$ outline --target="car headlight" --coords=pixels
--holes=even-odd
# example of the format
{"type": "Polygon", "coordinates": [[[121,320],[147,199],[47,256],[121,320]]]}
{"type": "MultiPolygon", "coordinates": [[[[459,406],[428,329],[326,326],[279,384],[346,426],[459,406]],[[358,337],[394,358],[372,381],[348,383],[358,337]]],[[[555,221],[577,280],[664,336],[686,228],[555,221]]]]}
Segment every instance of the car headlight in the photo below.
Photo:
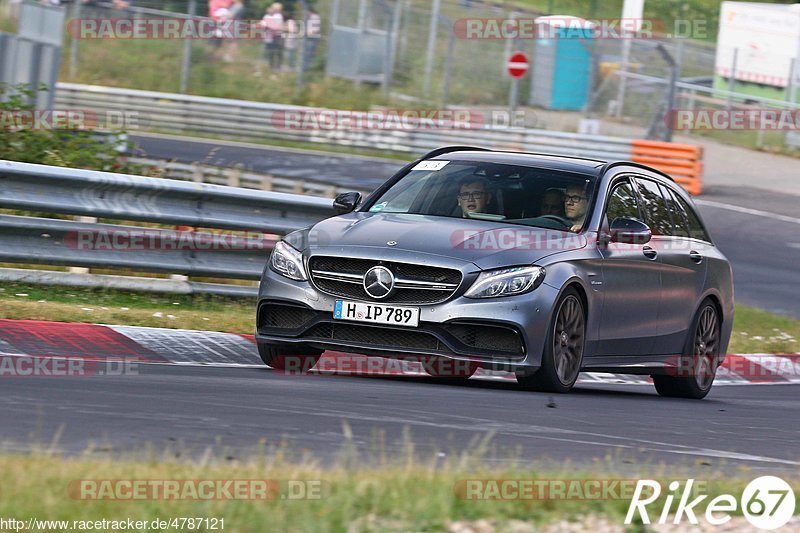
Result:
{"type": "Polygon", "coordinates": [[[307,281],[307,275],[303,265],[302,254],[291,246],[283,241],[279,241],[275,246],[270,258],[270,266],[276,272],[288,278],[299,281],[307,281]]]}
{"type": "Polygon", "coordinates": [[[470,298],[489,298],[516,295],[528,292],[539,286],[544,279],[545,269],[537,266],[530,267],[516,267],[482,272],[472,286],[463,296],[470,298]]]}

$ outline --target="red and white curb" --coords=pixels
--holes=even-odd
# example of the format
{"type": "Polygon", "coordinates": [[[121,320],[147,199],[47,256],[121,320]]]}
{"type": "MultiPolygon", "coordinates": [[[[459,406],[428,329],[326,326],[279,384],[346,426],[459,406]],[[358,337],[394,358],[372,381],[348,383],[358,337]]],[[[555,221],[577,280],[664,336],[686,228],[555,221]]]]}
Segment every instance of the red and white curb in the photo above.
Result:
{"type": "MultiPolygon", "coordinates": [[[[218,332],[94,324],[0,319],[0,357],[63,358],[76,358],[84,360],[134,360],[140,364],[160,364],[227,367],[264,367],[257,352],[253,336],[218,332]]],[[[718,371],[715,383],[721,385],[731,384],[800,383],[800,354],[729,354],[718,371]]],[[[390,361],[377,365],[367,364],[366,357],[329,351],[324,354],[315,371],[319,373],[369,374],[371,369],[377,369],[376,374],[386,374],[427,376],[419,362],[390,361]],[[340,364],[345,356],[346,365],[340,364]]],[[[650,377],[614,373],[581,373],[578,383],[631,384],[652,384],[650,377]]],[[[481,379],[514,380],[514,375],[508,372],[486,371],[480,369],[475,375],[481,379]]]]}

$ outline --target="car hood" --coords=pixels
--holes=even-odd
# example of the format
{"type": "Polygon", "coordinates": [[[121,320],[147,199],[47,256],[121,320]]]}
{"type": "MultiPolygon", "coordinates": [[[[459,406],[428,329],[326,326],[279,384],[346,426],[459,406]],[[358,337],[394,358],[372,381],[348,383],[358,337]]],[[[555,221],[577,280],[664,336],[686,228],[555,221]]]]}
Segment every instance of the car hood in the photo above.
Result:
{"type": "Polygon", "coordinates": [[[309,254],[324,248],[328,254],[333,247],[346,254],[346,248],[359,247],[359,254],[364,254],[364,248],[375,248],[375,257],[386,257],[386,252],[393,250],[439,256],[471,262],[483,270],[505,266],[536,263],[545,257],[561,252],[586,247],[587,241],[584,236],[564,231],[479,220],[409,214],[355,212],[327,219],[303,231],[295,233],[286,237],[295,247],[309,254]]]}

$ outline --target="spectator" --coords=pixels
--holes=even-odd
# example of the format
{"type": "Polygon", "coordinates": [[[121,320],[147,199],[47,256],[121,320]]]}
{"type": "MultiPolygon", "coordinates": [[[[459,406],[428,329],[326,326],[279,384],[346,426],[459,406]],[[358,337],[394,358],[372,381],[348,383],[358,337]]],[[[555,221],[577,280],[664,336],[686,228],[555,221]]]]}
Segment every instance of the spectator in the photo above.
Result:
{"type": "Polygon", "coordinates": [[[8,16],[12,21],[16,22],[19,18],[20,6],[23,0],[10,0],[8,7],[8,16]]]}
{"type": "Polygon", "coordinates": [[[540,211],[540,216],[548,215],[552,215],[561,217],[565,216],[564,206],[565,206],[564,194],[562,190],[557,188],[551,188],[546,190],[541,200],[540,211]]]}
{"type": "Polygon", "coordinates": [[[321,35],[321,17],[313,6],[309,6],[306,21],[304,45],[304,64],[306,68],[310,67],[316,55],[321,35]]]}
{"type": "Polygon", "coordinates": [[[295,69],[298,32],[298,27],[296,22],[290,14],[287,14],[285,26],[285,36],[284,40],[285,58],[284,56],[285,63],[289,70],[295,69]]]}
{"type": "Polygon", "coordinates": [[[212,18],[215,21],[216,27],[214,31],[214,36],[212,40],[212,45],[215,49],[214,54],[215,58],[219,60],[219,55],[223,53],[223,59],[227,62],[232,61],[226,48],[224,51],[222,45],[223,44],[224,34],[223,28],[231,21],[231,11],[227,8],[221,7],[214,11],[212,18]]]}
{"type": "Polygon", "coordinates": [[[232,0],[209,0],[208,7],[209,8],[208,13],[209,18],[217,21],[215,14],[220,8],[229,9],[232,3],[232,0]]]}
{"type": "Polygon", "coordinates": [[[273,71],[278,71],[281,67],[283,51],[283,42],[284,20],[282,12],[283,8],[281,3],[275,2],[268,7],[265,15],[262,20],[262,25],[265,29],[264,37],[265,55],[269,65],[273,71]]]}
{"type": "MultiPolygon", "coordinates": [[[[242,0],[233,0],[229,9],[230,21],[234,26],[240,23],[244,15],[245,7],[242,0]]],[[[238,55],[238,42],[235,37],[230,39],[226,45],[227,50],[224,56],[224,60],[229,62],[234,60],[238,55]]]]}
{"type": "Polygon", "coordinates": [[[133,7],[134,2],[131,0],[113,0],[113,5],[114,9],[122,13],[115,13],[114,16],[116,17],[128,19],[132,18],[133,13],[131,12],[130,8],[133,7]]]}

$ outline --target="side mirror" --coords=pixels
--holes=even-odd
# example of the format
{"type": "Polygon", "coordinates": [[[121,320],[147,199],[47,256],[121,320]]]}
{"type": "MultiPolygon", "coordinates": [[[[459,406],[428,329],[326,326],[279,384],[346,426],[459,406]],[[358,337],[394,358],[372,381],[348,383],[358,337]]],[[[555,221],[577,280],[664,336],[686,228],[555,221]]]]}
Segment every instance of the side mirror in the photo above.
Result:
{"type": "Polygon", "coordinates": [[[651,239],[652,233],[649,227],[641,221],[632,218],[618,217],[612,221],[609,231],[611,242],[616,242],[630,244],[647,244],[651,239]]]}
{"type": "Polygon", "coordinates": [[[333,207],[339,214],[343,214],[351,212],[360,204],[362,197],[360,192],[347,192],[346,193],[342,193],[336,196],[333,202],[333,207]]]}

